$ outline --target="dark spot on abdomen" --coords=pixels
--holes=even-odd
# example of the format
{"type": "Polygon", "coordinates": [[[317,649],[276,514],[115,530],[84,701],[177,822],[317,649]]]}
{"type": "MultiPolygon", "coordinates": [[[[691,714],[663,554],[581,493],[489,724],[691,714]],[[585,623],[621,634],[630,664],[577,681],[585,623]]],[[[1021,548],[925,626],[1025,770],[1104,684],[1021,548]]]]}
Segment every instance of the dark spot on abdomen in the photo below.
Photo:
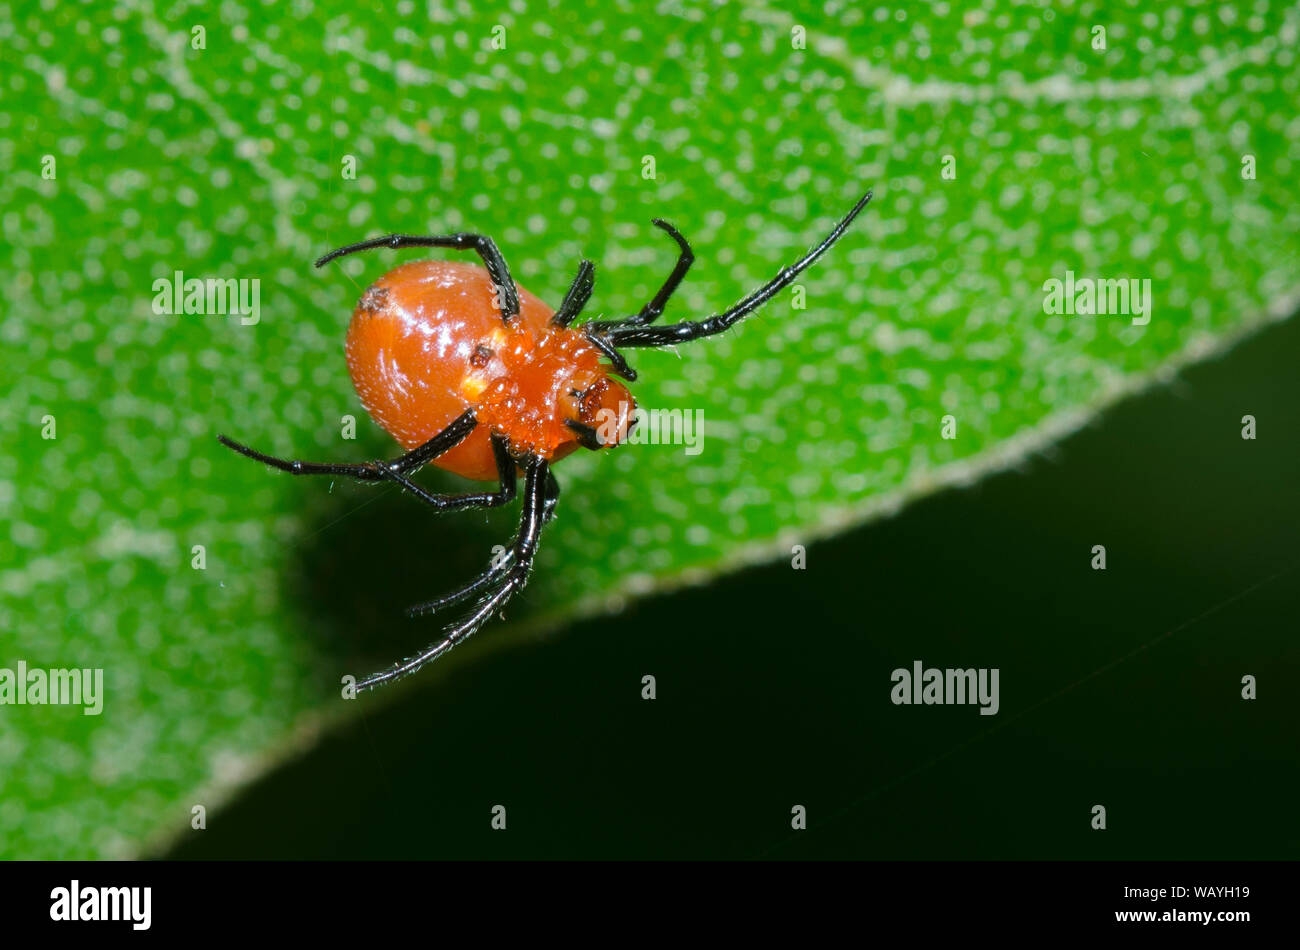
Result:
{"type": "Polygon", "coordinates": [[[372,315],[386,308],[390,292],[388,288],[376,285],[367,289],[362,296],[359,303],[359,309],[368,315],[372,315]]]}
{"type": "Polygon", "coordinates": [[[486,366],[493,358],[494,352],[490,347],[485,344],[479,344],[475,348],[470,357],[470,365],[476,368],[481,368],[486,366]]]}

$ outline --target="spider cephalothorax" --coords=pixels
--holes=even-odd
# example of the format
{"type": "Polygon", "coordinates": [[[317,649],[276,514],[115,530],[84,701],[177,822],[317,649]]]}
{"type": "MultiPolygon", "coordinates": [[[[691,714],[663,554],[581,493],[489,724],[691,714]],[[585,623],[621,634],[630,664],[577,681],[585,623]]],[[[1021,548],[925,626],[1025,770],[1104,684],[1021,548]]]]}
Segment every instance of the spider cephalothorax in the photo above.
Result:
{"type": "Polygon", "coordinates": [[[442,247],[474,250],[484,266],[430,259],[406,263],[384,275],[364,292],[352,317],[345,346],[349,370],[364,408],[409,452],[391,461],[356,463],[313,463],[272,457],[221,436],[223,445],[292,474],[344,475],[368,482],[393,481],[439,511],[503,505],[514,499],[518,474],[524,474],[523,509],[519,532],[503,557],[465,588],[407,611],[419,616],[478,596],[472,610],[424,651],[358,683],[361,690],[414,671],[474,633],[526,582],[542,529],[552,515],[560,492],[549,466],[578,448],[607,449],[627,439],[636,405],[621,379],[637,378],[620,349],[666,346],[720,333],[769,300],[835,242],[872,197],[868,191],[820,244],[731,308],[702,320],[655,325],[694,259],[686,239],[666,221],[653,221],[679,244],[679,260],[657,295],[632,317],[570,326],[592,296],[594,266],[584,259],[560,307],[555,310],[513,282],[503,257],[490,237],[466,233],[425,237],[393,235],[338,248],[316,261],[317,267],[344,255],[375,248],[442,247]],[[496,491],[434,496],[408,477],[429,462],[474,480],[499,482],[496,491]]]}

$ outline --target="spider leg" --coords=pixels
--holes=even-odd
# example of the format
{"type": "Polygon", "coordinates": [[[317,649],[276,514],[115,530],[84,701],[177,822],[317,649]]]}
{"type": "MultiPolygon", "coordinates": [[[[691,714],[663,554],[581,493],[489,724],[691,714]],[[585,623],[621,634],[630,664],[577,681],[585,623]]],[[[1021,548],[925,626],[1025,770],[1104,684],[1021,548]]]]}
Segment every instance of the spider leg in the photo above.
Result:
{"type": "Polygon", "coordinates": [[[544,497],[543,520],[544,525],[549,523],[553,518],[560,494],[560,486],[549,466],[546,475],[546,488],[544,497]]]}
{"type": "Polygon", "coordinates": [[[626,360],[615,348],[606,335],[588,330],[594,324],[586,324],[581,328],[588,340],[607,358],[611,361],[611,372],[629,381],[634,381],[638,378],[636,371],[630,367],[626,360]]]}
{"type": "Polygon", "coordinates": [[[349,477],[366,482],[374,482],[392,478],[393,474],[404,475],[414,471],[453,448],[466,438],[478,423],[472,409],[455,418],[447,427],[421,446],[393,460],[386,462],[340,463],[319,463],[279,458],[265,454],[221,435],[217,438],[222,444],[240,454],[294,475],[328,475],[349,477]]]}
{"type": "Polygon", "coordinates": [[[513,594],[525,585],[549,510],[553,510],[553,503],[548,506],[553,482],[549,477],[549,466],[544,459],[530,457],[525,464],[525,480],[520,528],[513,545],[513,563],[499,574],[500,586],[485,598],[463,619],[443,631],[443,636],[419,653],[385,670],[372,674],[359,682],[356,687],[358,692],[378,686],[413,672],[449,651],[478,630],[503,607],[513,594]]]}
{"type": "Polygon", "coordinates": [[[682,343],[723,332],[764,304],[789,284],[836,242],[871,199],[873,193],[868,191],[820,244],[809,250],[800,260],[780,270],[775,277],[724,312],[699,321],[691,321],[665,326],[643,326],[631,325],[617,326],[607,331],[593,331],[593,337],[599,335],[612,347],[657,347],[682,343]]]}
{"type": "Polygon", "coordinates": [[[594,264],[589,260],[584,259],[580,263],[578,271],[562,303],[550,320],[551,326],[566,327],[580,313],[590,299],[594,286],[594,264]]]}
{"type": "MultiPolygon", "coordinates": [[[[515,563],[515,554],[514,547],[518,539],[511,540],[510,546],[499,559],[495,559],[492,565],[475,579],[457,590],[430,601],[415,605],[407,609],[408,616],[415,617],[433,614],[442,609],[460,602],[492,584],[515,563]]],[[[552,471],[548,467],[543,508],[543,526],[553,518],[561,489],[552,471]]]]}
{"type": "Polygon", "coordinates": [[[396,483],[422,501],[439,511],[450,511],[504,506],[514,499],[516,492],[516,465],[508,451],[506,437],[494,433],[491,438],[500,487],[495,491],[452,495],[430,493],[412,481],[399,471],[385,465],[380,465],[379,470],[383,477],[396,483]]]}
{"type": "Polygon", "coordinates": [[[320,267],[342,256],[376,248],[442,247],[474,251],[480,256],[497,290],[502,320],[507,325],[519,314],[520,306],[517,289],[503,256],[491,237],[464,232],[435,236],[420,236],[396,234],[366,240],[335,249],[315,261],[315,266],[320,267]]]}
{"type": "Polygon", "coordinates": [[[433,614],[444,608],[461,602],[478,592],[490,586],[514,565],[515,559],[512,540],[512,546],[486,570],[471,582],[453,592],[433,600],[409,607],[406,611],[407,615],[412,618],[433,614]]]}
{"type": "Polygon", "coordinates": [[[622,319],[609,321],[594,321],[586,325],[602,332],[622,326],[641,326],[653,323],[661,316],[668,301],[681,283],[695,259],[691,247],[685,238],[674,226],[662,219],[655,218],[651,222],[672,237],[679,247],[679,257],[672,271],[658,292],[636,315],[622,319]]]}

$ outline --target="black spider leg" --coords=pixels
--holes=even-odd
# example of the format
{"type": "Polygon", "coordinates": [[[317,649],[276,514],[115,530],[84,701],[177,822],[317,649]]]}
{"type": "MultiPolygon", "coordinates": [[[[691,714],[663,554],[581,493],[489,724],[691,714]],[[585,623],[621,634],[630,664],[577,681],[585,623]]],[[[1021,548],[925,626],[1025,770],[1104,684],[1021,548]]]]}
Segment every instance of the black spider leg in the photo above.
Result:
{"type": "Polygon", "coordinates": [[[604,332],[617,327],[628,326],[641,326],[653,323],[661,316],[669,300],[681,283],[695,259],[691,247],[685,238],[674,226],[662,219],[656,218],[651,222],[672,237],[679,247],[679,257],[672,271],[658,292],[636,315],[622,319],[607,321],[593,321],[585,325],[584,330],[604,332]]]}
{"type": "Polygon", "coordinates": [[[440,511],[449,511],[469,509],[498,507],[510,503],[516,495],[516,465],[508,450],[508,440],[503,436],[494,433],[490,440],[498,473],[499,487],[495,492],[468,493],[455,495],[433,494],[413,482],[402,473],[385,466],[379,466],[384,477],[397,483],[420,500],[440,511]]]}
{"type": "Polygon", "coordinates": [[[723,332],[760,307],[789,284],[838,240],[871,199],[873,193],[868,191],[820,244],[811,249],[797,262],[784,268],[771,280],[722,313],[704,319],[663,326],[621,326],[600,334],[613,347],[657,347],[682,343],[723,332]]]}
{"type": "Polygon", "coordinates": [[[549,523],[553,518],[560,494],[560,485],[548,465],[547,473],[543,515],[544,525],[549,523]]]}
{"type": "Polygon", "coordinates": [[[443,247],[475,251],[481,258],[497,290],[501,316],[507,325],[519,314],[520,306],[518,293],[508,267],[498,247],[490,237],[472,233],[456,233],[442,236],[418,236],[395,234],[356,243],[335,249],[314,262],[318,268],[342,256],[375,248],[443,247]]]}
{"type": "MultiPolygon", "coordinates": [[[[585,259],[580,263],[578,272],[559,308],[550,320],[550,325],[563,328],[567,327],[589,301],[594,285],[594,265],[585,259]]],[[[600,337],[587,334],[589,341],[605,356],[611,360],[613,373],[633,382],[638,376],[621,355],[605,340],[600,337]]],[[[582,332],[586,332],[585,325],[582,332]]]]}
{"type": "Polygon", "coordinates": [[[580,263],[578,271],[559,308],[551,318],[550,325],[558,327],[567,327],[586,305],[592,294],[594,287],[594,264],[589,260],[584,259],[580,263]]]}
{"type": "MultiPolygon", "coordinates": [[[[491,566],[467,585],[437,599],[410,607],[407,611],[408,616],[414,617],[432,614],[446,607],[461,602],[492,584],[496,580],[515,563],[514,547],[519,539],[515,538],[500,556],[494,560],[491,566]]],[[[553,518],[561,488],[552,471],[548,470],[544,512],[543,517],[545,525],[553,518]]]]}
{"type": "Polygon", "coordinates": [[[678,259],[671,273],[654,297],[635,316],[613,321],[591,321],[583,326],[583,332],[597,349],[609,360],[614,373],[630,381],[637,380],[637,374],[609,340],[607,334],[609,330],[624,326],[643,326],[654,322],[661,315],[668,301],[682,281],[694,260],[694,256],[689,244],[679,231],[666,221],[656,218],[652,223],[666,232],[677,242],[680,251],[678,259]]]}
{"type": "Polygon", "coordinates": [[[394,474],[403,475],[410,473],[459,444],[478,424],[472,408],[456,418],[443,430],[422,445],[398,458],[387,462],[339,463],[321,463],[284,459],[265,454],[221,435],[217,438],[222,444],[240,454],[294,475],[329,475],[350,477],[367,483],[391,479],[394,474]]]}
{"type": "Polygon", "coordinates": [[[638,378],[635,370],[630,367],[626,360],[615,348],[608,338],[602,334],[587,331],[588,324],[582,328],[587,338],[611,363],[611,372],[629,381],[634,381],[638,378]]]}
{"type": "Polygon", "coordinates": [[[498,587],[474,607],[466,617],[444,631],[444,635],[415,656],[407,658],[386,670],[374,673],[359,682],[356,687],[358,692],[378,686],[413,672],[449,651],[478,630],[503,607],[513,594],[525,585],[539,541],[542,529],[553,506],[547,503],[550,484],[548,462],[536,457],[528,457],[525,463],[525,480],[520,528],[513,545],[513,561],[509,568],[500,574],[498,587]]]}

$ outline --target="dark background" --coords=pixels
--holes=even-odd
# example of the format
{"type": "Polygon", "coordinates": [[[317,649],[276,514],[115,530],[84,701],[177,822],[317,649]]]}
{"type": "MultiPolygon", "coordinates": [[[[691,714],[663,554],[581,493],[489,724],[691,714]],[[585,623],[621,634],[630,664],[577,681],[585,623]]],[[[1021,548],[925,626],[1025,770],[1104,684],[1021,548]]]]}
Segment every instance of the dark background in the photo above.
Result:
{"type": "MultiPolygon", "coordinates": [[[[176,857],[413,858],[668,858],[1293,858],[1300,854],[1296,609],[1300,394],[1300,321],[1292,319],[1102,415],[1098,422],[1012,471],[914,503],[903,513],[810,547],[805,572],[783,561],[582,623],[550,641],[485,652],[447,678],[407,681],[395,702],[363,704],[360,715],[305,756],[270,775],[170,852],[176,857]],[[1002,710],[982,718],[974,706],[892,706],[889,673],[918,659],[930,666],[999,667],[1002,710]],[[790,831],[793,804],[808,807],[809,830],[790,831]],[[507,805],[508,831],[490,830],[490,808],[507,805]],[[1106,545],[1108,570],[1090,569],[1092,545],[1106,545]],[[657,676],[658,699],[640,699],[642,675],[657,676]],[[1107,806],[1107,830],[1089,828],[1093,804],[1107,806]],[[1244,674],[1258,677],[1258,700],[1240,698],[1244,674]],[[1257,417],[1257,440],[1241,440],[1241,416],[1257,417]]],[[[304,560],[305,596],[321,614],[364,613],[428,587],[427,576],[347,583],[363,545],[404,517],[401,499],[385,499],[304,560]]]]}

